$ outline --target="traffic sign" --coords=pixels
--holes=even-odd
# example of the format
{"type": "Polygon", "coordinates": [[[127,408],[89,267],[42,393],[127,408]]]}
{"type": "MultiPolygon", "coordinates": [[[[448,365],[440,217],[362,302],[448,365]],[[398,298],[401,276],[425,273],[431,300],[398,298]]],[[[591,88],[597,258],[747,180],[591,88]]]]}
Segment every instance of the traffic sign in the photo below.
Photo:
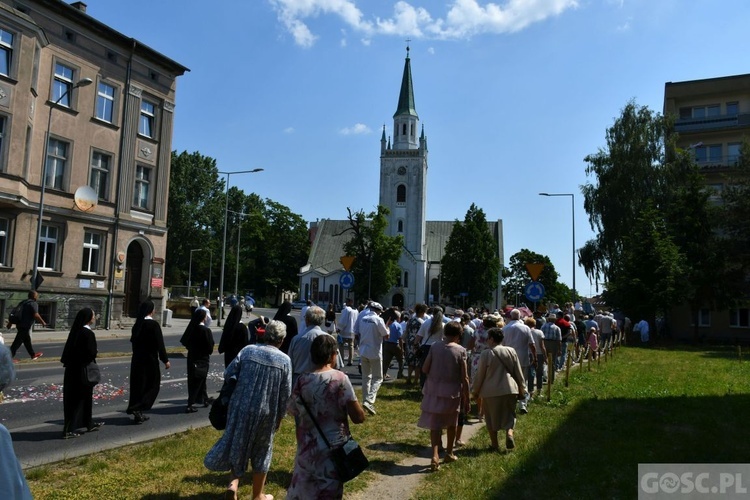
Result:
{"type": "Polygon", "coordinates": [[[525,295],[527,299],[533,302],[539,302],[544,296],[545,292],[545,288],[542,283],[536,281],[532,281],[527,284],[524,289],[525,295]]]}
{"type": "Polygon", "coordinates": [[[348,272],[345,272],[341,274],[339,282],[343,290],[348,290],[352,288],[354,283],[354,277],[352,273],[348,272]]]}
{"type": "Polygon", "coordinates": [[[536,281],[546,265],[543,263],[527,263],[525,266],[532,280],[532,281],[536,281]]]}
{"type": "Polygon", "coordinates": [[[339,259],[344,268],[346,272],[350,271],[352,266],[355,259],[355,257],[353,256],[343,256],[339,259]]]}

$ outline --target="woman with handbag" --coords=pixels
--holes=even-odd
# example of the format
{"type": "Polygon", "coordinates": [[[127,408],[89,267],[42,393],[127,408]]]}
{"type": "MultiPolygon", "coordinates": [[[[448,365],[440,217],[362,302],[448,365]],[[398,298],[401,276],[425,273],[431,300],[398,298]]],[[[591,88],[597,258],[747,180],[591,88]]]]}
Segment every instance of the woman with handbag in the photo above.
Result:
{"type": "Polygon", "coordinates": [[[268,499],[263,490],[272,455],[274,437],[286,412],[287,403],[291,390],[292,368],[290,358],[279,350],[286,334],[285,324],[275,320],[269,322],[258,344],[244,347],[224,372],[226,386],[232,379],[236,380],[229,402],[226,426],[223,435],[207,454],[204,460],[205,467],[214,471],[230,471],[230,481],[224,498],[236,499],[240,480],[245,474],[249,462],[252,467],[253,500],[268,499]]]}
{"type": "Polygon", "coordinates": [[[338,353],[336,340],[331,335],[320,335],[313,340],[310,351],[312,361],[316,368],[313,372],[301,375],[294,386],[288,406],[288,412],[295,417],[296,425],[297,450],[291,484],[287,492],[287,499],[305,499],[314,498],[339,499],[343,497],[344,482],[332,458],[332,449],[339,448],[350,439],[349,418],[355,425],[365,421],[364,411],[358,401],[348,376],[343,372],[335,369],[338,353]]]}
{"type": "Polygon", "coordinates": [[[195,311],[187,328],[181,339],[181,343],[187,348],[187,375],[188,399],[186,413],[193,413],[198,411],[194,404],[201,404],[207,408],[214,400],[208,397],[206,384],[210,363],[210,359],[214,346],[214,340],[211,330],[204,325],[207,315],[206,310],[200,308],[195,311]]]}
{"type": "Polygon", "coordinates": [[[152,318],[155,306],[152,300],[146,300],[140,305],[136,321],[131,330],[132,353],[130,372],[130,399],[126,413],[134,416],[133,424],[141,424],[150,419],[141,412],[151,409],[160,391],[161,375],[159,361],[163,362],[167,370],[171,367],[167,354],[161,328],[158,322],[152,318]]]}
{"type": "Polygon", "coordinates": [[[96,339],[91,327],[95,322],[95,314],[91,308],[84,308],[77,313],[71,328],[62,353],[61,361],[64,366],[63,396],[64,418],[63,439],[79,437],[81,433],[76,430],[85,426],[88,432],[97,431],[104,423],[94,421],[92,416],[93,398],[93,389],[98,381],[90,381],[87,375],[87,366],[95,362],[97,351],[96,339]]]}
{"type": "Polygon", "coordinates": [[[498,433],[501,429],[506,431],[506,447],[509,451],[514,448],[515,444],[513,431],[516,418],[515,412],[517,400],[525,397],[525,384],[521,366],[515,349],[501,345],[504,336],[501,329],[494,327],[487,331],[489,348],[482,352],[471,390],[473,399],[482,398],[484,407],[486,427],[491,441],[491,449],[495,451],[499,450],[498,433]]]}
{"type": "Polygon", "coordinates": [[[443,429],[447,429],[447,441],[445,463],[455,462],[457,458],[453,452],[460,408],[469,406],[469,385],[466,350],[460,345],[463,330],[458,322],[448,322],[443,329],[444,340],[433,343],[421,370],[426,375],[421,406],[421,414],[417,423],[418,427],[430,430],[430,438],[432,450],[431,470],[438,471],[440,464],[439,450],[441,443],[443,429]]]}

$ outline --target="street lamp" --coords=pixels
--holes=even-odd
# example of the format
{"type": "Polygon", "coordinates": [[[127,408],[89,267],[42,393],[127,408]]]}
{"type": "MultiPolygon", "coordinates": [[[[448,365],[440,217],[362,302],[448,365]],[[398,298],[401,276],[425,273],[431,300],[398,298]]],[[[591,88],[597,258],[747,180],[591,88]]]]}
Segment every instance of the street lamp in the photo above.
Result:
{"type": "MultiPolygon", "coordinates": [[[[242,223],[240,223],[238,227],[238,237],[237,248],[236,265],[235,284],[234,291],[235,297],[238,297],[238,275],[240,260],[240,253],[241,231],[242,223]]],[[[250,214],[242,213],[242,212],[228,211],[232,213],[244,217],[250,214]]]]}
{"type": "Polygon", "coordinates": [[[221,326],[221,316],[223,309],[224,281],[224,274],[226,247],[227,229],[228,207],[228,193],[230,176],[233,174],[256,173],[265,170],[262,168],[258,168],[251,170],[238,171],[230,172],[225,172],[219,171],[218,173],[222,175],[226,175],[225,202],[224,227],[223,234],[223,240],[221,264],[221,268],[219,292],[219,310],[217,316],[217,326],[221,326]]]}
{"type": "Polygon", "coordinates": [[[41,187],[39,203],[38,221],[31,285],[31,290],[36,290],[40,284],[39,279],[38,261],[39,257],[39,248],[41,239],[42,223],[44,212],[44,200],[46,188],[47,161],[50,133],[52,112],[63,99],[74,89],[90,85],[93,81],[89,78],[83,78],[78,81],[71,87],[67,88],[49,108],[48,121],[45,137],[44,151],[43,153],[41,171],[41,187]]]}
{"type": "Polygon", "coordinates": [[[204,250],[201,248],[197,248],[199,249],[191,249],[190,252],[189,269],[188,290],[188,296],[192,295],[191,291],[191,287],[192,281],[191,282],[192,270],[192,258],[193,252],[204,250]]]}
{"type": "Polygon", "coordinates": [[[575,213],[574,209],[575,205],[575,197],[573,193],[539,193],[540,196],[554,197],[565,196],[571,196],[572,222],[572,247],[573,251],[572,262],[573,264],[572,269],[573,273],[572,277],[573,295],[573,304],[576,304],[576,255],[575,232],[575,213]]]}

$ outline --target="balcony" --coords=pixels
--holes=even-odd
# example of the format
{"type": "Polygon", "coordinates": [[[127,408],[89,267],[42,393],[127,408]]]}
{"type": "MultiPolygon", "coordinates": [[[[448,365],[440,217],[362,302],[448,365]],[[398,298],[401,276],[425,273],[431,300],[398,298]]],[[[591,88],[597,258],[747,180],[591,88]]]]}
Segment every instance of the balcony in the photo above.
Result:
{"type": "Polygon", "coordinates": [[[737,166],[739,158],[739,154],[734,154],[728,155],[707,158],[696,158],[696,163],[699,168],[703,170],[710,170],[730,168],[737,166]]]}
{"type": "Polygon", "coordinates": [[[676,132],[681,133],[703,132],[707,131],[741,127],[750,127],[750,113],[741,113],[737,114],[728,114],[705,117],[697,118],[683,118],[675,120],[674,128],[676,132]]]}

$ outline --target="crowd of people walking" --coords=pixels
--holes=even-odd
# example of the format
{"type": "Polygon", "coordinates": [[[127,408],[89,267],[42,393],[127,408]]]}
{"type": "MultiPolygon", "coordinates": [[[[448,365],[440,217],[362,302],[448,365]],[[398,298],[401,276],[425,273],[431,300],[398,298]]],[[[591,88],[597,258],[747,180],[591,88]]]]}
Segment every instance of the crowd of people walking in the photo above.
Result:
{"type": "MultiPolygon", "coordinates": [[[[498,434],[503,431],[505,449],[514,450],[517,413],[526,414],[531,397],[541,394],[545,380],[554,383],[555,374],[565,367],[569,356],[580,362],[586,354],[606,349],[620,327],[611,315],[603,312],[591,317],[555,307],[547,313],[525,318],[519,308],[501,313],[453,310],[447,315],[442,308],[418,304],[410,311],[387,308],[373,300],[356,308],[349,299],[338,316],[331,305],[327,311],[309,302],[300,314],[299,327],[290,302],[283,302],[272,320],[263,316],[243,324],[240,304],[232,307],[222,330],[218,350],[224,357],[224,382],[232,387],[228,408],[226,426],[220,439],[206,454],[204,464],[209,470],[229,472],[225,498],[237,498],[238,486],[250,468],[253,499],[270,499],[263,491],[272,458],[274,436],[286,414],[293,416],[298,447],[287,498],[342,498],[344,483],[331,457],[335,449],[351,439],[350,424],[363,424],[366,413],[375,416],[377,395],[394,360],[397,364],[396,378],[410,385],[419,383],[422,394],[418,427],[429,430],[432,471],[459,459],[462,427],[470,415],[484,421],[493,451],[501,450],[498,434]],[[356,363],[362,376],[361,404],[344,367],[356,363]]],[[[94,311],[86,307],[77,314],[66,341],[61,360],[65,367],[63,391],[64,411],[63,438],[67,439],[98,430],[103,424],[92,417],[93,380],[89,370],[96,364],[97,344],[92,326],[96,321],[94,311]]],[[[154,302],[141,303],[131,336],[130,397],[126,411],[136,424],[144,424],[158,396],[161,380],[160,363],[171,369],[160,325],[153,318],[154,302]]],[[[211,325],[210,303],[206,300],[194,310],[180,342],[187,350],[187,413],[212,405],[214,398],[209,398],[206,383],[215,344],[211,325]]],[[[640,327],[641,335],[648,335],[647,327],[640,327]]],[[[26,314],[36,313],[31,306],[26,314]]]]}

